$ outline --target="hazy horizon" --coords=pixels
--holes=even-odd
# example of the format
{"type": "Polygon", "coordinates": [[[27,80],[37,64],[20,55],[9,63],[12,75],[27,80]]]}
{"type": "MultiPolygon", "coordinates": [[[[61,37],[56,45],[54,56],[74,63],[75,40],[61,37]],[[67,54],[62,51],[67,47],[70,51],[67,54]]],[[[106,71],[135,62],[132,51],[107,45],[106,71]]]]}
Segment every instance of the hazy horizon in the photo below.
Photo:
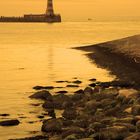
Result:
{"type": "MultiPolygon", "coordinates": [[[[140,17],[140,12],[139,8],[140,2],[139,0],[132,1],[134,0],[113,0],[115,1],[109,0],[105,0],[107,1],[101,0],[76,0],[78,1],[70,0],[72,1],[64,0],[54,0],[54,5],[55,11],[56,13],[60,13],[62,16],[63,20],[86,20],[89,18],[97,19],[104,18],[108,18],[115,19],[119,17],[119,18],[136,17],[140,17]]],[[[22,0],[18,0],[4,1],[0,0],[0,16],[21,16],[24,14],[37,14],[44,13],[46,8],[47,2],[47,0],[39,0],[41,1],[35,0],[27,0],[29,1],[22,0]]]]}

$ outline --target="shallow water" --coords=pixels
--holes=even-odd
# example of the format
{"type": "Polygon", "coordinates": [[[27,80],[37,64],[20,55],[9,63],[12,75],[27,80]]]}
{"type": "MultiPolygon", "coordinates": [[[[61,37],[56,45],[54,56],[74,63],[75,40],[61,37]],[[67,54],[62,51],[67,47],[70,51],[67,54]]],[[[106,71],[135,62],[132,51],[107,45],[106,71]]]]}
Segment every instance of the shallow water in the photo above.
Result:
{"type": "MultiPolygon", "coordinates": [[[[12,127],[0,127],[0,140],[6,140],[12,138],[31,136],[39,133],[41,126],[40,119],[37,118],[37,115],[40,115],[43,111],[40,106],[36,107],[30,104],[39,103],[42,101],[31,100],[27,97],[33,93],[32,87],[38,85],[48,85],[61,86],[65,87],[68,83],[59,84],[54,81],[60,80],[64,80],[73,81],[75,77],[84,82],[80,86],[80,88],[84,88],[89,83],[88,79],[95,78],[99,81],[109,81],[116,77],[109,74],[109,72],[98,67],[85,56],[85,52],[73,49],[70,47],[75,47],[102,42],[132,35],[139,34],[140,32],[140,22],[63,22],[65,23],[53,24],[23,24],[12,23],[0,24],[0,93],[0,113],[7,113],[11,114],[7,118],[18,118],[21,122],[20,126],[12,127]],[[36,121],[33,123],[28,121],[36,121]]],[[[75,89],[62,88],[65,90],[69,90],[69,94],[75,89]]],[[[0,117],[0,121],[6,119],[6,118],[0,117]]],[[[61,89],[55,89],[52,93],[61,89]]]]}

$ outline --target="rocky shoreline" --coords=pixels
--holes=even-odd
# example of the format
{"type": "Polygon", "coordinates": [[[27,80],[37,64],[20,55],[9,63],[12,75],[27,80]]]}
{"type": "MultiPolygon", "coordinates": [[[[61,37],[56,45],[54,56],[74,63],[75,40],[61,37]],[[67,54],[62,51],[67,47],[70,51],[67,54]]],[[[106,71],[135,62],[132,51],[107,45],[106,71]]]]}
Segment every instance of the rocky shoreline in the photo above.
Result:
{"type": "Polygon", "coordinates": [[[43,100],[44,102],[42,106],[46,112],[45,116],[47,115],[51,117],[48,119],[42,119],[42,126],[41,130],[43,135],[28,138],[18,139],[21,140],[123,140],[140,139],[140,95],[138,90],[128,95],[127,92],[123,95],[119,92],[123,89],[129,89],[134,87],[131,83],[127,83],[123,81],[99,82],[94,81],[94,82],[84,89],[78,90],[71,94],[63,93],[58,93],[53,95],[47,90],[43,87],[41,88],[28,98],[43,100]],[[57,117],[55,110],[63,110],[62,117],[57,117]]]}

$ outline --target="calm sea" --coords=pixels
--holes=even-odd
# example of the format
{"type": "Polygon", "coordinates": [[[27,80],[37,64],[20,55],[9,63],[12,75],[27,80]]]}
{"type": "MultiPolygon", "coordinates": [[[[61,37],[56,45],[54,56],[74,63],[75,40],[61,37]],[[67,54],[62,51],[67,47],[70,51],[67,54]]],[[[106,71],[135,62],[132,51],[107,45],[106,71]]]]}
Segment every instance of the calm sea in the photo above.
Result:
{"type": "MultiPolygon", "coordinates": [[[[72,81],[76,77],[80,80],[82,80],[81,88],[82,88],[89,84],[88,79],[95,78],[99,81],[107,81],[112,80],[115,76],[110,75],[108,71],[103,69],[99,68],[84,55],[86,52],[78,51],[80,50],[71,49],[71,47],[75,47],[93,44],[111,40],[137,34],[140,34],[140,22],[62,22],[64,23],[50,24],[24,24],[10,23],[0,24],[0,114],[5,113],[11,114],[7,117],[0,117],[0,121],[7,119],[17,118],[21,121],[20,125],[13,127],[0,127],[0,140],[6,140],[10,138],[17,138],[35,135],[40,133],[41,123],[37,116],[41,114],[43,111],[41,106],[36,107],[32,105],[42,101],[31,100],[27,97],[33,93],[32,87],[38,85],[48,85],[61,86],[65,87],[67,83],[61,84],[56,84],[55,81],[60,80],[65,80],[72,81]],[[34,123],[30,122],[34,120],[34,123]]],[[[65,89],[72,93],[73,89],[65,89]]],[[[55,90],[50,92],[55,93],[55,90]]],[[[59,116],[59,110],[58,113],[59,116]]]]}

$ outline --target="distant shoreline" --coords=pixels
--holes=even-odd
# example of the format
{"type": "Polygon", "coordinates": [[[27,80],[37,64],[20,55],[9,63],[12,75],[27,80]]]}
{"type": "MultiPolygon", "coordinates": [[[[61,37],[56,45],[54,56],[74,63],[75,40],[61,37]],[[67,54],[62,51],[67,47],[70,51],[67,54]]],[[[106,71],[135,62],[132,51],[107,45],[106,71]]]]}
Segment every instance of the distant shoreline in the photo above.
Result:
{"type": "Polygon", "coordinates": [[[135,83],[136,87],[139,88],[140,88],[139,83],[140,85],[140,35],[135,35],[137,36],[133,36],[117,40],[93,45],[83,47],[79,47],[75,48],[78,49],[89,52],[88,53],[87,56],[95,63],[100,67],[103,68],[108,69],[111,73],[112,74],[116,75],[118,79],[123,80],[130,82],[135,83]]]}

